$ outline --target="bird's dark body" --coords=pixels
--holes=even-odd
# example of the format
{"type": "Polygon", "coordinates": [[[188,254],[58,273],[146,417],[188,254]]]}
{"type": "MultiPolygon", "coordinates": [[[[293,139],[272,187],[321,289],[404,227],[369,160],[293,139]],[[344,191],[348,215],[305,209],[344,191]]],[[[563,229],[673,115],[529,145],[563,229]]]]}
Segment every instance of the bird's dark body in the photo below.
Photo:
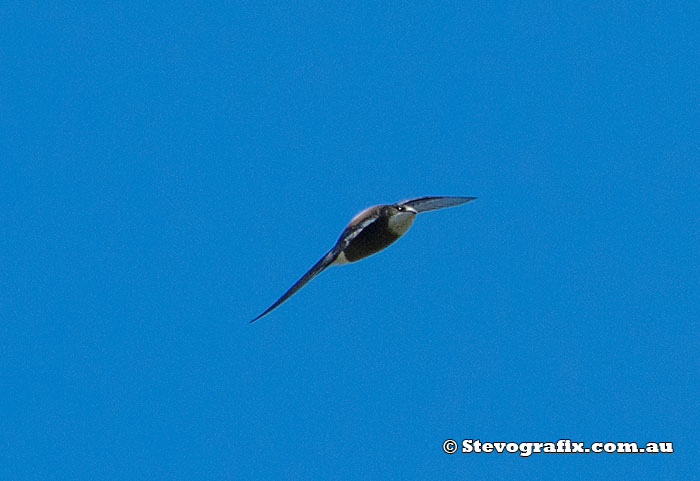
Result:
{"type": "Polygon", "coordinates": [[[364,228],[360,234],[352,240],[344,250],[345,259],[349,262],[354,262],[373,254],[385,248],[397,240],[400,236],[393,234],[388,227],[388,218],[383,217],[364,228]]]}

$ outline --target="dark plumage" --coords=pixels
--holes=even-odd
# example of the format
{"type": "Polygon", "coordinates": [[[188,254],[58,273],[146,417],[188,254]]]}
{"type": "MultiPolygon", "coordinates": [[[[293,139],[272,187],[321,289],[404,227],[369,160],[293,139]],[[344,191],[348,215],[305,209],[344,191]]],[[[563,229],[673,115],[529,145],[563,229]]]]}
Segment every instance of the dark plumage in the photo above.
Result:
{"type": "Polygon", "coordinates": [[[385,248],[402,236],[410,227],[417,213],[459,205],[475,199],[477,197],[455,197],[434,196],[414,198],[396,203],[373,206],[362,211],[355,216],[344,229],[335,245],[281,297],[263,312],[251,321],[251,323],[265,315],[281,304],[295,293],[309,281],[330,265],[357,261],[375,253],[385,248]]]}

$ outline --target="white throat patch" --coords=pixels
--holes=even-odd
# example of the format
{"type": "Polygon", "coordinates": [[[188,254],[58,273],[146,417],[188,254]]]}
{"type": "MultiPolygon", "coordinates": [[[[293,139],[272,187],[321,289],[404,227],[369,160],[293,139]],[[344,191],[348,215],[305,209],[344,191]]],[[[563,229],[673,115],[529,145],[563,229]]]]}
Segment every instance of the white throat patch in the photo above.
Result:
{"type": "Polygon", "coordinates": [[[410,227],[412,224],[416,215],[415,213],[411,212],[400,212],[388,218],[388,226],[391,232],[399,236],[403,235],[410,227]]]}

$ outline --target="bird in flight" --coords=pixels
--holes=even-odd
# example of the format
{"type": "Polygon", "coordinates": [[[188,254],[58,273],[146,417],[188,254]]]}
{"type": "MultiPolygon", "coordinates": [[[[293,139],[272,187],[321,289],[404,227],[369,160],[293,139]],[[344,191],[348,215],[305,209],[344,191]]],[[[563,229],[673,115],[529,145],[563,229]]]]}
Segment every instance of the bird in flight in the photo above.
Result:
{"type": "Polygon", "coordinates": [[[378,252],[393,243],[406,232],[412,224],[417,213],[460,205],[475,199],[477,197],[449,196],[428,196],[406,200],[393,204],[385,204],[368,207],[354,216],[345,228],[334,246],[289,289],[276,301],[262,313],[249,322],[253,323],[280,305],[300,289],[314,277],[331,265],[357,261],[378,252]]]}

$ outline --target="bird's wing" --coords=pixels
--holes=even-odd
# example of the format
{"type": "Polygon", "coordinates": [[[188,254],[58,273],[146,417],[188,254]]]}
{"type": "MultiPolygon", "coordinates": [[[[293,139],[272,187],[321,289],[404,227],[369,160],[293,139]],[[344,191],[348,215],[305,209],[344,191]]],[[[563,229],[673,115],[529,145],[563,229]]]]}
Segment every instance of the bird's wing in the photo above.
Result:
{"type": "Polygon", "coordinates": [[[300,289],[308,282],[334,262],[342,249],[338,249],[338,244],[337,244],[327,253],[313,266],[289,289],[273,304],[251,321],[251,323],[262,317],[280,305],[300,289]]]}
{"type": "Polygon", "coordinates": [[[254,322],[276,308],[294,294],[313,278],[324,270],[335,261],[340,254],[355,237],[367,226],[377,219],[377,215],[369,215],[364,219],[349,226],[344,230],[334,247],[329,251],[313,266],[286,292],[273,304],[250,322],[254,322]]]}
{"type": "Polygon", "coordinates": [[[449,207],[456,206],[476,199],[476,197],[450,196],[429,196],[425,197],[420,197],[402,201],[396,205],[403,205],[410,206],[418,212],[422,212],[449,207]]]}

